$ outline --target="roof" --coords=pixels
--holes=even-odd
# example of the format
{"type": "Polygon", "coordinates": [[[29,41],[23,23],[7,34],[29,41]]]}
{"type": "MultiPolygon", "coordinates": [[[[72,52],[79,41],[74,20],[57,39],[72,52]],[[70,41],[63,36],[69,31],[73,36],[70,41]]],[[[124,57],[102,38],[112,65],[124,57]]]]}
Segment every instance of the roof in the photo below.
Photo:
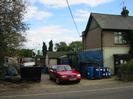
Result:
{"type": "Polygon", "coordinates": [[[97,23],[100,27],[102,29],[118,30],[133,30],[133,16],[129,16],[125,17],[121,15],[117,15],[105,14],[95,13],[91,13],[87,26],[85,32],[87,32],[89,28],[90,23],[93,17],[97,23]]]}
{"type": "Polygon", "coordinates": [[[56,59],[64,55],[68,54],[68,52],[47,52],[48,57],[51,58],[56,59]]]}

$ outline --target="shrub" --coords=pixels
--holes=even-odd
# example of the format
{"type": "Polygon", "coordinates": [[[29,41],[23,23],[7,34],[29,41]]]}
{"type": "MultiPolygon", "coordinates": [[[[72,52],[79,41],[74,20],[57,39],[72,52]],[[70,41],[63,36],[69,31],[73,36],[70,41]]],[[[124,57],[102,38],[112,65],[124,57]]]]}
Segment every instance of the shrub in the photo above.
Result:
{"type": "Polygon", "coordinates": [[[131,60],[125,64],[124,63],[121,67],[122,71],[126,73],[127,74],[133,74],[133,59],[131,60]]]}
{"type": "Polygon", "coordinates": [[[0,65],[0,79],[1,81],[4,77],[6,72],[6,68],[5,67],[0,65]]]}
{"type": "Polygon", "coordinates": [[[122,80],[133,80],[133,59],[131,60],[125,64],[122,64],[119,69],[118,74],[119,79],[122,80]]]}

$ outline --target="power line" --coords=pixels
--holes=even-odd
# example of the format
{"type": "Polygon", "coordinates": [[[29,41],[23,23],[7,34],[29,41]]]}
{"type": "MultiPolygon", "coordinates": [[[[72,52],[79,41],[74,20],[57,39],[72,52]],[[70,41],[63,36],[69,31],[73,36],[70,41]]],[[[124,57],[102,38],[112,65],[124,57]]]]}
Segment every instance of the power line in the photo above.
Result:
{"type": "Polygon", "coordinates": [[[121,0],[120,6],[121,4],[123,9],[124,6],[125,8],[125,0],[121,0]]]}
{"type": "Polygon", "coordinates": [[[125,4],[125,1],[124,0],[122,2],[124,8],[125,4]]]}
{"type": "Polygon", "coordinates": [[[77,32],[79,35],[80,37],[80,35],[76,22],[75,22],[73,14],[69,4],[68,0],[66,0],[69,11],[72,18],[74,24],[77,32]]]}

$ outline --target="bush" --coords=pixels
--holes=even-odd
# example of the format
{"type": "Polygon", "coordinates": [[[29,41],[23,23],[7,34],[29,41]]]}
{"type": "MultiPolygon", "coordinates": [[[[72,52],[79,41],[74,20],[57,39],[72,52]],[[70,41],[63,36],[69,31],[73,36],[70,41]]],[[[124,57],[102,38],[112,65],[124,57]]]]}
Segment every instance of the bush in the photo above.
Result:
{"type": "Polygon", "coordinates": [[[6,68],[5,67],[0,65],[0,79],[1,81],[4,77],[6,72],[6,68]]]}
{"type": "Polygon", "coordinates": [[[133,80],[133,59],[131,60],[125,64],[122,64],[119,69],[118,74],[119,79],[122,80],[133,80]]]}
{"type": "Polygon", "coordinates": [[[122,65],[121,68],[122,71],[127,74],[133,74],[133,59],[131,60],[127,63],[122,65]]]}

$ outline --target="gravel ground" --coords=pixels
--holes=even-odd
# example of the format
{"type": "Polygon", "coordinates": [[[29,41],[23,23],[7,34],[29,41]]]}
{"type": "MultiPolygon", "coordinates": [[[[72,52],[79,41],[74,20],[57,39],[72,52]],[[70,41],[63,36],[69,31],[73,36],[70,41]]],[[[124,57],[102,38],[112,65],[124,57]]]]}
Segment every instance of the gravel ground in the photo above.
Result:
{"type": "Polygon", "coordinates": [[[86,86],[99,85],[110,84],[115,83],[119,83],[119,81],[117,81],[116,82],[115,77],[110,78],[106,79],[90,80],[86,79],[82,79],[80,83],[77,84],[76,82],[76,84],[58,85],[53,81],[49,80],[49,76],[47,74],[43,74],[41,78],[41,82],[21,82],[17,83],[3,82],[0,83],[0,93],[1,91],[16,90],[34,89],[47,88],[52,88],[67,87],[73,87],[77,86],[75,87],[82,86],[86,86]]]}

